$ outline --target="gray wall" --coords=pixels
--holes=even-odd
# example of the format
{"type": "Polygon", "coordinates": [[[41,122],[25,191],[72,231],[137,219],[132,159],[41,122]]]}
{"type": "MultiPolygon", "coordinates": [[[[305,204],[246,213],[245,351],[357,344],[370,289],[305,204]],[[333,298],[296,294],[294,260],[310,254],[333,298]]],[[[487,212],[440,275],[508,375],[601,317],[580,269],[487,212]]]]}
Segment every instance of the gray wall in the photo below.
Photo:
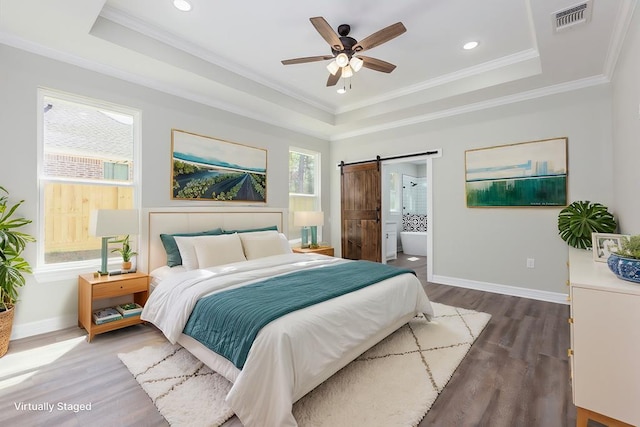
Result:
{"type": "MultiPolygon", "coordinates": [[[[464,169],[465,150],[475,148],[568,136],[569,182],[569,200],[593,200],[612,207],[611,95],[607,85],[524,102],[354,138],[331,142],[331,163],[404,154],[442,148],[442,158],[433,159],[433,215],[431,219],[434,243],[433,257],[435,281],[499,285],[566,294],[567,267],[567,246],[557,235],[557,218],[560,208],[504,208],[470,209],[465,206],[464,169]],[[526,258],[535,258],[535,269],[526,268],[526,258]]],[[[331,170],[331,208],[334,217],[338,217],[340,206],[340,171],[331,170]]],[[[336,223],[333,229],[332,241],[339,242],[340,230],[336,223]]]]}
{"type": "MultiPolygon", "coordinates": [[[[171,127],[262,148],[268,149],[267,206],[288,208],[288,148],[294,146],[319,151],[323,161],[323,188],[329,187],[329,142],[321,140],[249,119],[74,66],[29,53],[0,44],[0,127],[2,134],[0,141],[4,160],[0,172],[0,184],[10,191],[12,200],[26,199],[20,214],[36,221],[38,196],[37,175],[37,87],[43,87],[132,107],[142,111],[142,207],[193,206],[217,205],[215,202],[172,201],[170,175],[171,127]]],[[[37,281],[31,275],[21,293],[21,300],[17,307],[14,328],[14,336],[75,325],[77,317],[77,279],[67,278],[53,282],[37,281]]],[[[24,253],[35,268],[36,255],[35,244],[24,253]]],[[[324,192],[322,207],[329,205],[328,192],[324,192]]],[[[327,240],[331,233],[331,224],[325,226],[327,240]]],[[[36,235],[37,229],[33,223],[29,231],[36,235]]]]}
{"type": "Polygon", "coordinates": [[[614,165],[613,172],[615,201],[621,232],[628,234],[640,234],[640,177],[638,170],[638,165],[640,157],[640,7],[636,7],[622,51],[620,55],[613,80],[613,104],[614,120],[613,124],[614,146],[614,165]]]}

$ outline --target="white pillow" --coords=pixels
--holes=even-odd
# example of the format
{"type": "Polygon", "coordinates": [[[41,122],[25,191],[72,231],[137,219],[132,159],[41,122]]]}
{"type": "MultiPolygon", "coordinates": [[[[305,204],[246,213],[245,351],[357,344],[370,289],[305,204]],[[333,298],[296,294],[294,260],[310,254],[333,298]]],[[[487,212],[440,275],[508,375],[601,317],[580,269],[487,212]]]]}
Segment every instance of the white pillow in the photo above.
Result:
{"type": "Polygon", "coordinates": [[[232,234],[207,236],[200,236],[193,238],[193,245],[196,255],[198,264],[198,268],[205,268],[247,260],[243,252],[241,241],[237,233],[232,234]]]}
{"type": "Polygon", "coordinates": [[[267,233],[269,234],[246,233],[240,234],[245,256],[249,260],[275,255],[291,253],[292,251],[287,240],[283,233],[258,232],[261,233],[267,233]]]}
{"type": "MultiPolygon", "coordinates": [[[[191,270],[199,268],[198,266],[198,262],[194,246],[193,245],[193,240],[197,237],[185,236],[174,236],[175,240],[182,259],[182,263],[183,267],[187,270],[191,270]]],[[[197,236],[200,237],[205,237],[203,236],[197,236]]]]}

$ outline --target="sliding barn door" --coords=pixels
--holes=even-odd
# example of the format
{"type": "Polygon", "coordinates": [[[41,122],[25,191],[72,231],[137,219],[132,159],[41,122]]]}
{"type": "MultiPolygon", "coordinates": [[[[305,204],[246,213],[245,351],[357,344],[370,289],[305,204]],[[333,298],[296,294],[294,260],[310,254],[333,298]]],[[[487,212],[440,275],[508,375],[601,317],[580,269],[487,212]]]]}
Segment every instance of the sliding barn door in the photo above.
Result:
{"type": "Polygon", "coordinates": [[[360,259],[381,262],[381,195],[379,162],[372,162],[354,165],[345,165],[341,167],[341,221],[342,243],[342,257],[349,259],[360,259]]]}

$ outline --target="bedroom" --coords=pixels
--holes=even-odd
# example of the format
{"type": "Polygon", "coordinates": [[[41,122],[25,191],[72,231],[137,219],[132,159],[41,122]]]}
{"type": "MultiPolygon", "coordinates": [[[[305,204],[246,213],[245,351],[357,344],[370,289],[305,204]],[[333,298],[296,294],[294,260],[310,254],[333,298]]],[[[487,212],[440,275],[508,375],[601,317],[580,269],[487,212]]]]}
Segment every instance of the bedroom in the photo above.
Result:
{"type": "MultiPolygon", "coordinates": [[[[449,254],[451,242],[456,242],[455,254],[466,261],[462,263],[452,256],[434,257],[433,275],[436,283],[479,288],[496,287],[501,291],[561,302],[565,297],[567,247],[557,236],[555,225],[557,210],[487,210],[467,209],[464,204],[464,151],[468,149],[565,136],[569,137],[569,195],[571,200],[589,199],[608,205],[618,218],[623,232],[637,233],[640,228],[640,200],[623,196],[638,186],[633,160],[638,154],[637,137],[640,125],[638,118],[639,18],[636,7],[625,38],[616,45],[620,50],[615,69],[606,69],[604,54],[592,79],[567,84],[563,91],[507,97],[508,104],[486,102],[487,109],[458,109],[459,115],[438,118],[438,112],[457,104],[440,100],[430,107],[433,115],[414,107],[426,119],[404,120],[405,126],[377,130],[337,139],[303,133],[296,125],[297,116],[286,120],[289,126],[262,120],[254,110],[222,109],[226,94],[217,99],[183,98],[191,93],[172,89],[82,59],[78,54],[63,55],[56,39],[38,34],[36,26],[55,35],[59,25],[88,36],[87,19],[75,21],[57,9],[33,2],[1,1],[0,8],[2,36],[0,40],[2,144],[12,160],[0,170],[0,183],[11,191],[12,196],[26,200],[21,213],[28,218],[38,219],[36,90],[40,86],[137,109],[142,112],[141,207],[192,206],[189,202],[170,201],[170,129],[179,128],[268,149],[270,171],[268,207],[288,207],[286,163],[289,146],[318,151],[323,159],[321,205],[326,212],[325,239],[339,249],[340,227],[339,173],[334,166],[342,160],[351,161],[442,148],[443,157],[434,161],[434,253],[449,254]],[[55,26],[29,23],[22,8],[45,8],[43,15],[57,17],[55,26]],[[526,269],[525,258],[536,259],[536,269],[526,269]]],[[[76,326],[77,271],[37,280],[30,277],[22,291],[13,331],[20,338],[76,326]]],[[[313,122],[333,120],[329,113],[304,105],[296,98],[285,98],[288,111],[299,110],[314,117],[313,122]]],[[[97,17],[105,1],[64,2],[65,7],[77,6],[79,15],[97,17]]],[[[304,33],[321,49],[323,43],[307,20],[314,13],[303,11],[296,34],[304,33]]],[[[297,46],[295,39],[287,52],[273,57],[284,72],[280,59],[316,53],[309,45],[297,46]]],[[[503,97],[505,84],[478,91],[467,104],[478,104],[484,95],[491,101],[503,97]]],[[[289,72],[316,72],[314,65],[320,66],[319,78],[306,81],[306,86],[318,85],[323,90],[326,73],[322,64],[310,64],[289,72]]],[[[623,14],[630,13],[636,2],[619,1],[613,9],[623,14]]],[[[357,120],[356,112],[343,112],[335,122],[357,120]]],[[[624,22],[615,21],[621,26],[602,36],[606,40],[615,40],[614,30],[623,32],[624,22]]],[[[328,11],[315,11],[337,25],[343,15],[331,19],[328,11]]],[[[575,2],[550,5],[549,13],[575,2]]],[[[256,108],[273,106],[277,101],[256,103],[256,108]]],[[[36,259],[35,246],[27,251],[28,259],[36,259]]],[[[389,43],[400,42],[414,30],[408,26],[408,33],[389,43]]],[[[355,78],[351,93],[361,91],[355,78]]],[[[594,1],[594,7],[604,7],[608,2],[594,1]]],[[[202,78],[189,73],[194,85],[202,78]]],[[[242,91],[235,92],[241,102],[242,91]]]]}

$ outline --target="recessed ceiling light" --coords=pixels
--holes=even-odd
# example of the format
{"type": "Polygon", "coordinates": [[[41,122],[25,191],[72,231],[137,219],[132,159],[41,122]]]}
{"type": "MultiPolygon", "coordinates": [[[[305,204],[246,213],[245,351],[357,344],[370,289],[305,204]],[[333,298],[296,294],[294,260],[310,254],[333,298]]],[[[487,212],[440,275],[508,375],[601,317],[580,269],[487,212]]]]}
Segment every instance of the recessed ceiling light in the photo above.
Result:
{"type": "Polygon", "coordinates": [[[181,11],[190,11],[192,8],[191,3],[186,0],[173,0],[173,3],[176,8],[181,11]]]}
{"type": "Polygon", "coordinates": [[[463,49],[468,50],[469,50],[473,49],[477,47],[479,43],[476,41],[472,41],[468,42],[463,45],[463,49]]]}

